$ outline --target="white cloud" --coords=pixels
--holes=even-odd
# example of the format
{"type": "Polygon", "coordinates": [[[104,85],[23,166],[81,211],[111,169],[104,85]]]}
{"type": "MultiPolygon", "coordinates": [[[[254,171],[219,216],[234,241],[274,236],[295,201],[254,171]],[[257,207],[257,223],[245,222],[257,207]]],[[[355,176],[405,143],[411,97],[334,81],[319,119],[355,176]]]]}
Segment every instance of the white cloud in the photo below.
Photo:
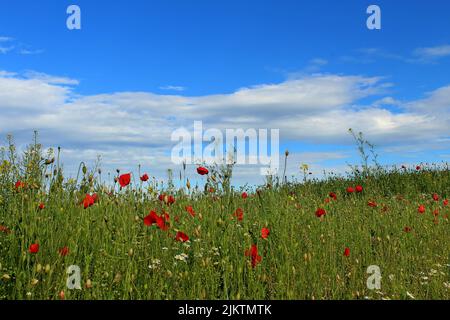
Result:
{"type": "Polygon", "coordinates": [[[450,56],[450,45],[440,45],[442,46],[429,47],[419,48],[415,49],[414,53],[418,58],[426,60],[431,60],[444,57],[450,56]]]}
{"type": "Polygon", "coordinates": [[[14,39],[15,38],[4,36],[0,36],[0,49],[0,54],[6,54],[13,51],[16,53],[23,55],[33,55],[40,54],[44,52],[44,50],[40,49],[36,50],[32,49],[27,45],[19,42],[14,39]]]}
{"type": "Polygon", "coordinates": [[[22,49],[19,52],[20,54],[25,55],[35,55],[40,54],[44,52],[45,51],[40,49],[36,50],[22,49]]]}
{"type": "Polygon", "coordinates": [[[1,54],[5,54],[11,51],[16,47],[13,46],[4,47],[6,46],[0,46],[0,52],[1,54]]]}
{"type": "MultiPolygon", "coordinates": [[[[358,131],[363,131],[370,140],[382,146],[428,143],[447,137],[450,124],[450,86],[441,88],[428,94],[424,99],[405,103],[388,96],[377,99],[375,103],[367,106],[356,105],[359,99],[376,97],[386,92],[387,83],[380,77],[321,75],[290,79],[280,83],[266,84],[239,89],[233,93],[192,97],[177,95],[162,95],[145,92],[123,92],[85,96],[76,96],[73,92],[77,80],[28,71],[24,76],[0,70],[0,133],[30,133],[35,129],[40,130],[44,144],[61,145],[69,162],[95,159],[97,153],[103,155],[103,163],[111,167],[132,167],[139,163],[162,173],[166,169],[172,167],[169,156],[174,143],[170,141],[172,131],[182,126],[192,128],[193,120],[203,120],[205,128],[255,128],[280,129],[281,140],[318,144],[345,144],[351,141],[347,131],[351,127],[358,131]],[[395,104],[402,112],[391,112],[386,106],[395,104]]],[[[298,161],[320,163],[323,159],[338,160],[348,156],[340,152],[303,152],[289,157],[298,172],[298,161]]],[[[245,178],[254,177],[254,173],[250,173],[245,178]]]]}
{"type": "Polygon", "coordinates": [[[165,86],[162,86],[158,88],[162,90],[175,91],[179,91],[179,92],[187,90],[186,89],[186,88],[182,86],[178,86],[169,85],[165,86]]]}
{"type": "Polygon", "coordinates": [[[72,79],[65,77],[54,76],[30,70],[25,72],[24,75],[25,78],[37,80],[48,84],[59,85],[78,85],[80,81],[73,79],[72,79]]]}

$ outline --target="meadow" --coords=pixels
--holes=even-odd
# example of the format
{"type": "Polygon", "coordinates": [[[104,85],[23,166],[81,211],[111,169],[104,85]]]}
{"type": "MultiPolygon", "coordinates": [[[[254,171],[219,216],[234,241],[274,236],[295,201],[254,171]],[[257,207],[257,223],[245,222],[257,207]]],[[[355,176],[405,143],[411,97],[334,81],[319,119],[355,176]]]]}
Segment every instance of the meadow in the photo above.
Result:
{"type": "Polygon", "coordinates": [[[88,167],[81,162],[77,177],[66,179],[57,148],[44,153],[42,146],[35,140],[24,152],[17,152],[12,140],[2,151],[0,173],[0,299],[233,299],[450,299],[450,242],[449,221],[450,173],[446,163],[384,168],[379,165],[352,167],[345,176],[330,174],[320,180],[310,178],[307,165],[301,166],[305,177],[300,180],[269,178],[266,184],[250,189],[232,187],[232,165],[223,167],[184,167],[180,169],[180,187],[170,180],[163,185],[144,172],[113,172],[114,184],[106,183],[106,174],[97,166],[88,167]],[[81,289],[67,288],[67,269],[73,265],[79,266],[81,289]],[[381,288],[368,289],[368,266],[378,266],[381,273],[381,288]],[[202,177],[203,184],[195,186],[183,176],[188,169],[202,177]]]}

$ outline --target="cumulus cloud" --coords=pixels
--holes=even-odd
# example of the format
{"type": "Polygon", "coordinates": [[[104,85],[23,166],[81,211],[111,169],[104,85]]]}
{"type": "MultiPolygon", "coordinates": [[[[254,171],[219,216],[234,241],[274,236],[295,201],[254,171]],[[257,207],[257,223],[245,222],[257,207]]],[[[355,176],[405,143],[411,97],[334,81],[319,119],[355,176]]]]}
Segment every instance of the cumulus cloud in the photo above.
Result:
{"type": "MultiPolygon", "coordinates": [[[[81,96],[74,93],[78,80],[29,71],[21,75],[0,70],[0,134],[39,130],[44,144],[61,145],[69,161],[92,160],[100,153],[103,157],[103,163],[112,167],[130,167],[140,163],[161,172],[168,168],[175,168],[170,161],[170,152],[175,143],[170,140],[172,131],[182,126],[191,129],[195,120],[203,120],[205,129],[216,128],[223,130],[227,128],[256,128],[279,129],[282,141],[295,141],[299,143],[326,144],[347,144],[350,140],[348,133],[349,128],[362,131],[373,141],[381,145],[412,144],[434,141],[448,137],[448,128],[450,124],[450,86],[428,93],[424,99],[403,103],[390,96],[383,97],[390,84],[380,77],[347,76],[339,75],[320,75],[292,78],[280,83],[264,84],[239,89],[232,93],[189,97],[178,95],[165,95],[146,92],[126,92],[81,96]],[[367,105],[357,105],[362,98],[373,98],[374,103],[367,105]],[[394,112],[387,107],[395,104],[402,112],[394,112]]],[[[323,159],[343,159],[343,153],[303,152],[300,157],[317,164],[323,159]]],[[[248,174],[241,179],[253,177],[258,168],[245,167],[238,169],[248,174]]]]}

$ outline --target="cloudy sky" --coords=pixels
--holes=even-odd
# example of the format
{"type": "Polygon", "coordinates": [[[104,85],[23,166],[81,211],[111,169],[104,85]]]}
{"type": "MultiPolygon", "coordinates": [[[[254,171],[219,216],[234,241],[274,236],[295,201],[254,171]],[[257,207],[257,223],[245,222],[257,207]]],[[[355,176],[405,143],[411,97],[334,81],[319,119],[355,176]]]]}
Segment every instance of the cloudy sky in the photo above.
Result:
{"type": "MultiPolygon", "coordinates": [[[[450,4],[445,1],[377,1],[382,13],[382,30],[368,30],[366,25],[368,1],[314,1],[205,1],[137,1],[31,1],[19,0],[0,7],[0,132],[3,144],[8,133],[12,133],[20,146],[30,142],[34,130],[38,130],[45,146],[62,147],[66,172],[75,172],[80,161],[91,163],[101,154],[103,170],[135,171],[139,163],[151,175],[164,179],[167,168],[180,169],[171,162],[170,153],[176,143],[170,140],[172,132],[181,126],[191,130],[195,121],[203,121],[204,128],[280,129],[280,152],[289,149],[288,175],[299,175],[301,163],[308,163],[318,177],[322,170],[344,172],[348,163],[359,162],[348,128],[363,132],[376,146],[382,163],[393,164],[448,161],[450,157],[450,24],[450,4]],[[75,2],[81,9],[81,30],[68,30],[66,8],[75,2]]],[[[263,182],[257,166],[238,167],[235,177],[235,184],[263,182]]],[[[188,168],[193,174],[195,165],[188,168]]]]}

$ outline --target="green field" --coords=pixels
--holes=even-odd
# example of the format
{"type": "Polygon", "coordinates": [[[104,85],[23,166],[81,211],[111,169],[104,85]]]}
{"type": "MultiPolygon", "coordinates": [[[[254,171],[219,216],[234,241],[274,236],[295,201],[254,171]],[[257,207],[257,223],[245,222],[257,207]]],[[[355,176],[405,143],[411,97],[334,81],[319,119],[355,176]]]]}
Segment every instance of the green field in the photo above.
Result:
{"type": "MultiPolygon", "coordinates": [[[[274,179],[266,184],[246,191],[249,197],[242,198],[243,190],[230,187],[231,168],[209,168],[209,174],[201,178],[209,185],[187,186],[182,172],[180,181],[166,181],[164,189],[151,178],[145,182],[140,181],[138,172],[131,175],[131,184],[121,189],[117,183],[113,186],[105,183],[107,175],[96,167],[88,168],[81,164],[78,178],[65,179],[57,149],[43,156],[40,144],[32,143],[25,153],[18,155],[12,144],[3,150],[0,175],[0,299],[7,299],[325,299],[450,299],[450,234],[449,221],[450,173],[447,165],[421,164],[419,168],[378,168],[351,171],[346,177],[331,175],[321,180],[312,180],[307,176],[299,182],[274,179]],[[372,290],[367,288],[367,267],[377,265],[381,272],[381,288],[372,290]],[[67,288],[67,268],[72,265],[80,266],[81,290],[67,288]],[[349,193],[346,188],[362,186],[362,191],[349,193]],[[269,234],[262,237],[262,228],[268,228],[269,234]],[[97,194],[95,202],[87,196],[97,194]],[[190,239],[182,239],[180,231],[190,239]],[[421,205],[426,211],[418,212],[421,205]],[[176,202],[169,201],[170,194],[176,202]]],[[[111,176],[121,176],[124,172],[112,172],[111,176]]]]}

